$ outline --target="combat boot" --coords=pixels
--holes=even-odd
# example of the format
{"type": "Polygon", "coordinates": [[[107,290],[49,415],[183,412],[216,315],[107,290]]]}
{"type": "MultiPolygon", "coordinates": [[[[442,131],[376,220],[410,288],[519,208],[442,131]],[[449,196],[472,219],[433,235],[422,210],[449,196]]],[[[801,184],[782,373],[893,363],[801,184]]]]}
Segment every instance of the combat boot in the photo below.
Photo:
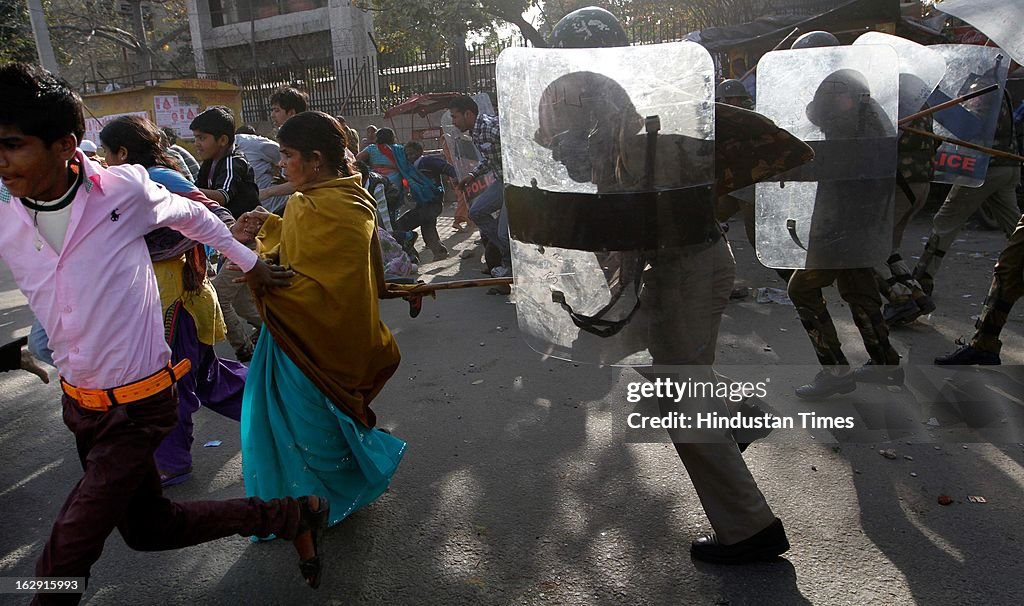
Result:
{"type": "Polygon", "coordinates": [[[959,347],[951,353],[936,357],[934,361],[935,365],[1001,365],[1000,355],[974,346],[965,342],[961,337],[955,342],[959,347]]]}
{"type": "Polygon", "coordinates": [[[911,323],[922,314],[917,302],[908,298],[907,300],[897,303],[886,303],[883,308],[883,318],[887,325],[892,327],[905,325],[911,323]]]}
{"type": "Polygon", "coordinates": [[[934,290],[934,279],[928,272],[921,272],[920,275],[916,275],[915,277],[920,284],[924,293],[930,297],[934,290]]]}
{"type": "Polygon", "coordinates": [[[856,389],[856,383],[851,372],[839,375],[827,369],[821,369],[811,383],[799,387],[795,390],[795,394],[802,399],[813,400],[826,398],[833,395],[850,393],[856,389]]]}
{"type": "Polygon", "coordinates": [[[877,364],[873,361],[869,360],[866,364],[861,367],[856,369],[851,373],[855,382],[862,383],[868,383],[897,386],[903,384],[905,380],[905,373],[903,368],[897,365],[881,365],[877,364]]]}

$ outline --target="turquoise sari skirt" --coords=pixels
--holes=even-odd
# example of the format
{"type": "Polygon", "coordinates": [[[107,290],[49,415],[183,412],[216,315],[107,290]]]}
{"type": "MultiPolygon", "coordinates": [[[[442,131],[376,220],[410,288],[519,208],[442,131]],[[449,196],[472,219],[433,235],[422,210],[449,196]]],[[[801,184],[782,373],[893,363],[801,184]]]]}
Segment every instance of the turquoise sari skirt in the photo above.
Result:
{"type": "Polygon", "coordinates": [[[357,510],[371,503],[385,491],[405,452],[406,442],[377,429],[367,429],[336,408],[277,345],[269,331],[263,328],[251,362],[242,405],[241,432],[243,474],[247,495],[266,500],[288,496],[296,497],[313,494],[327,497],[331,503],[330,525],[335,525],[357,510]]]}

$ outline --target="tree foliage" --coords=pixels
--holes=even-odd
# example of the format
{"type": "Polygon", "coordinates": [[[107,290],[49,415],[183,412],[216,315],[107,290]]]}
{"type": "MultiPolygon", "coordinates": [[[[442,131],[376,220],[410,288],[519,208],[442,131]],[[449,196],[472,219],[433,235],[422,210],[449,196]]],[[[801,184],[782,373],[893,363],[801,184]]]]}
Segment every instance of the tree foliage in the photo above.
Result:
{"type": "Polygon", "coordinates": [[[27,5],[23,0],[0,0],[0,62],[18,61],[31,62],[37,60],[37,55],[27,5]]]}
{"type": "Polygon", "coordinates": [[[428,58],[442,58],[452,45],[464,39],[468,32],[493,30],[495,20],[482,11],[478,0],[360,0],[354,4],[373,11],[375,39],[378,52],[385,56],[396,56],[426,54],[428,58]]]}
{"type": "Polygon", "coordinates": [[[161,3],[148,0],[126,0],[129,11],[120,10],[122,3],[109,0],[49,0],[46,9],[51,36],[62,74],[72,83],[95,79],[119,80],[130,74],[143,74],[158,71],[191,72],[194,68],[191,49],[187,11],[184,0],[169,0],[161,3]]]}
{"type": "Polygon", "coordinates": [[[588,6],[598,6],[608,10],[618,17],[627,31],[651,31],[667,25],[693,29],[746,22],[760,16],[765,6],[764,0],[543,0],[394,0],[353,0],[354,4],[374,11],[375,29],[379,48],[382,52],[419,51],[439,55],[469,32],[476,32],[492,39],[502,24],[513,25],[521,37],[537,47],[547,46],[546,39],[555,23],[571,11],[588,6]],[[536,23],[529,22],[524,15],[533,9],[540,12],[536,23]]]}

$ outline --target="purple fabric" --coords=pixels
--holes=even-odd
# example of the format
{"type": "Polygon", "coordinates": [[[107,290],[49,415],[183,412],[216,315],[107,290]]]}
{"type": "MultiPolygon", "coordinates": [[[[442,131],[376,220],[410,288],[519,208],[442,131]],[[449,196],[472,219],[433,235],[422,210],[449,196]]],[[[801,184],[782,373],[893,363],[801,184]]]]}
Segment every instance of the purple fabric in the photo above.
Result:
{"type": "Polygon", "coordinates": [[[157,468],[163,473],[174,474],[188,470],[192,464],[190,449],[193,439],[193,425],[192,416],[202,405],[237,422],[240,418],[243,392],[248,368],[242,364],[232,360],[222,360],[216,354],[213,347],[199,342],[194,318],[179,304],[171,345],[172,365],[187,357],[192,362],[192,370],[178,384],[179,397],[177,425],[165,438],[155,452],[157,468]]]}

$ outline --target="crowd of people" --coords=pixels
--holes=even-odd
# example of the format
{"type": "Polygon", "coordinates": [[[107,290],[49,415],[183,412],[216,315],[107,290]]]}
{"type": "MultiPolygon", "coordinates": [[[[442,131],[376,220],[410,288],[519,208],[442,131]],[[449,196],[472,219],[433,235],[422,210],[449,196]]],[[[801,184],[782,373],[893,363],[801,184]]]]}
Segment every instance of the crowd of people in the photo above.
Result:
{"type": "MultiPolygon", "coordinates": [[[[190,123],[197,158],[146,118],[127,116],[108,122],[95,142],[85,141],[82,100],[64,81],[32,65],[0,65],[5,102],[0,109],[0,252],[37,318],[30,337],[0,349],[2,369],[23,368],[48,381],[36,358],[59,369],[65,423],[75,436],[84,473],[63,506],[36,567],[36,576],[87,577],[115,527],[135,550],[173,549],[234,535],[294,540],[306,584],[320,585],[324,531],[382,495],[405,454],[406,442],[378,428],[371,405],[400,363],[399,347],[378,311],[389,282],[416,275],[418,236],[436,261],[450,254],[436,230],[446,182],[460,189],[487,173],[493,178],[467,209],[490,253],[489,274],[499,279],[513,275],[499,120],[467,96],[453,97],[448,107],[453,125],[473,140],[482,162],[466,175],[414,140],[401,145],[392,129],[367,127],[364,139],[340,117],[309,109],[305,93],[282,87],[269,100],[277,140],[258,135],[223,106],[208,107],[190,123]],[[240,422],[245,499],[174,503],[162,491],[192,477],[192,415],[203,406],[240,422]],[[213,346],[226,337],[237,360],[218,358],[213,346]]],[[[999,364],[1000,334],[1013,304],[1024,292],[1024,223],[1012,191],[1021,178],[1019,162],[995,163],[982,189],[954,188],[933,221],[932,235],[914,271],[900,258],[903,231],[927,198],[936,143],[929,137],[908,132],[900,137],[892,253],[881,267],[779,270],[823,370],[796,395],[813,400],[853,391],[859,382],[901,385],[905,377],[888,332],[936,309],[931,297],[939,264],[972,211],[988,197],[997,201],[1009,242],[995,267],[992,286],[973,339],[936,364],[999,364]],[[821,290],[834,283],[848,304],[871,361],[851,370],[821,290]]],[[[757,241],[752,191],[739,189],[675,217],[686,233],[662,229],[656,251],[645,258],[650,276],[642,298],[650,323],[652,366],[642,373],[652,381],[671,367],[695,367],[711,377],[719,324],[734,284],[735,262],[719,223],[742,211],[748,240],[757,241]]],[[[613,117],[591,107],[585,91],[615,88],[589,72],[561,80],[558,94],[579,93],[575,107],[548,102],[536,138],[575,181],[592,183],[600,194],[658,189],[665,197],[680,196],[688,171],[647,172],[627,150],[652,140],[622,125],[644,122],[623,90],[613,117]],[[580,143],[601,138],[619,143],[617,157],[580,143]]],[[[715,533],[692,543],[693,557],[723,564],[772,559],[789,549],[788,538],[741,456],[749,440],[728,434],[697,441],[671,434],[715,533]]],[[[554,29],[552,47],[567,48],[627,46],[625,31],[608,11],[588,7],[567,15],[554,29]]],[[[750,110],[753,96],[739,79],[719,84],[717,102],[750,110]]],[[[995,148],[1017,153],[1009,101],[1000,115],[995,148]]],[[[817,95],[812,120],[830,137],[844,125],[817,95]]],[[[838,39],[816,32],[796,40],[795,49],[838,45],[838,39]]],[[[37,603],[76,603],[81,594],[40,594],[37,603]]],[[[731,404],[710,397],[687,406],[729,411],[731,404]]],[[[848,79],[829,86],[855,92],[860,83],[848,79]]],[[[661,399],[662,412],[676,410],[680,403],[661,399]]],[[[758,415],[756,398],[739,407],[758,415]]],[[[931,117],[915,124],[930,132],[931,117]]]]}

